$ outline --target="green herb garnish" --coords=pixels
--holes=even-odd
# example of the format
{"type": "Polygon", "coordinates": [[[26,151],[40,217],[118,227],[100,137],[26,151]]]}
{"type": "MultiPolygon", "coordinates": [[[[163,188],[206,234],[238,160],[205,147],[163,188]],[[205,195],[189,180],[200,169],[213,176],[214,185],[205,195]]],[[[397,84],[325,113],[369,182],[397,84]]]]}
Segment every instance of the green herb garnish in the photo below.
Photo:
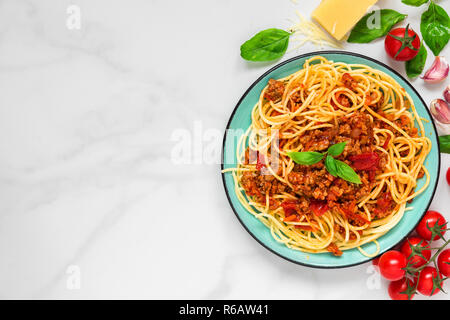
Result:
{"type": "Polygon", "coordinates": [[[423,38],[428,47],[430,48],[435,56],[438,56],[441,51],[449,41],[450,37],[450,19],[447,13],[443,8],[431,1],[427,11],[424,12],[421,17],[421,23],[420,27],[423,38]]]}
{"type": "Polygon", "coordinates": [[[332,158],[339,156],[343,152],[345,148],[346,142],[335,144],[328,148],[327,153],[311,152],[312,151],[304,152],[288,152],[288,155],[295,163],[303,165],[312,165],[317,163],[321,161],[326,155],[325,162],[325,166],[327,170],[331,175],[335,177],[339,177],[344,180],[357,184],[361,184],[361,181],[358,175],[349,165],[342,161],[332,158]]]}
{"type": "Polygon", "coordinates": [[[355,26],[352,30],[350,35],[347,41],[353,43],[368,43],[374,40],[383,36],[387,35],[393,26],[407,17],[407,15],[402,14],[394,10],[388,9],[381,9],[370,13],[363,17],[355,26]],[[380,24],[378,28],[369,21],[369,19],[373,19],[374,15],[380,14],[380,24]]]}
{"type": "Polygon", "coordinates": [[[403,2],[404,4],[418,7],[428,2],[430,0],[402,0],[402,4],[403,2]]]}
{"type": "Polygon", "coordinates": [[[345,148],[346,142],[342,142],[342,143],[335,144],[328,148],[328,154],[335,157],[340,155],[344,150],[345,148]]]}
{"type": "Polygon", "coordinates": [[[337,169],[337,165],[335,160],[332,156],[328,155],[327,156],[325,160],[325,166],[327,170],[332,176],[337,177],[338,175],[337,169]]]}
{"type": "Polygon", "coordinates": [[[361,181],[359,177],[355,171],[347,164],[346,163],[339,160],[333,159],[336,163],[337,169],[337,175],[341,178],[347,181],[357,184],[361,184],[361,181]]]}
{"type": "Polygon", "coordinates": [[[443,136],[439,136],[439,140],[440,152],[442,153],[446,153],[450,154],[450,135],[447,135],[443,136]]]}
{"type": "Polygon", "coordinates": [[[288,155],[295,162],[302,165],[311,165],[315,164],[319,162],[323,159],[324,155],[324,154],[317,152],[289,152],[288,155]]]}
{"type": "Polygon", "coordinates": [[[414,78],[420,75],[422,72],[424,68],[426,61],[427,55],[427,51],[423,43],[422,42],[418,53],[412,60],[406,61],[405,65],[407,76],[410,78],[414,78]]]}

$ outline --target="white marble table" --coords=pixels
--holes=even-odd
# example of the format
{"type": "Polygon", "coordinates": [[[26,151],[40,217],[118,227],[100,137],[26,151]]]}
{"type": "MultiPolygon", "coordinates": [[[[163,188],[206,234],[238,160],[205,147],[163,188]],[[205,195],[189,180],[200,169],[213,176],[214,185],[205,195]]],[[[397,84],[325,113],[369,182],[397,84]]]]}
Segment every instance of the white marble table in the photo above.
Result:
{"type": "MultiPolygon", "coordinates": [[[[369,264],[341,270],[315,270],[293,264],[270,253],[249,236],[236,219],[226,200],[216,157],[209,159],[209,163],[176,165],[173,161],[174,132],[188,130],[196,142],[195,129],[210,133],[210,146],[219,150],[226,123],[237,101],[252,82],[274,64],[249,64],[239,57],[239,45],[257,31],[270,27],[287,28],[298,9],[308,17],[318,1],[302,0],[297,5],[288,0],[109,1],[105,0],[39,1],[5,0],[0,5],[0,298],[188,298],[315,299],[330,298],[387,299],[386,283],[373,287],[369,264]],[[67,28],[69,13],[81,10],[80,30],[71,19],[67,28]]],[[[450,190],[444,179],[444,171],[450,166],[450,156],[443,154],[440,184],[431,208],[441,211],[449,219],[450,190]]],[[[381,40],[369,45],[346,45],[345,50],[366,54],[389,64],[403,72],[402,65],[387,60],[381,40]]],[[[408,13],[412,28],[419,29],[420,9],[405,6],[398,2],[383,0],[379,5],[408,13]]],[[[445,85],[424,85],[420,79],[413,82],[427,103],[441,94],[445,85]]],[[[283,59],[318,49],[310,44],[288,54],[283,59]]],[[[442,54],[450,57],[448,46],[442,54]]],[[[441,294],[435,298],[448,299],[441,294]]]]}

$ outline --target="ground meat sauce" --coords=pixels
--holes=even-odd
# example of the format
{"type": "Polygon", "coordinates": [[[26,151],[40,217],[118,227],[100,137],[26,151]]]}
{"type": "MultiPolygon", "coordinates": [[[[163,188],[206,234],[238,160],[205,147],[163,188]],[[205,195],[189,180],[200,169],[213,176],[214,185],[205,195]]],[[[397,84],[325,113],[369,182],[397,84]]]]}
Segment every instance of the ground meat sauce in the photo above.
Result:
{"type": "Polygon", "coordinates": [[[345,87],[349,89],[354,90],[357,88],[358,84],[356,80],[348,73],[344,73],[341,80],[345,87]]]}
{"type": "MultiPolygon", "coordinates": [[[[267,173],[263,174],[261,170],[243,172],[242,185],[248,195],[253,197],[254,201],[265,204],[267,195],[269,195],[271,209],[283,207],[286,217],[296,214],[296,219],[302,216],[312,217],[315,213],[311,209],[311,202],[322,203],[321,207],[337,212],[346,217],[352,225],[361,226],[370,223],[363,212],[355,204],[368,195],[375,185],[375,176],[381,173],[387,162],[386,156],[375,149],[373,132],[374,124],[366,113],[356,112],[349,117],[345,116],[337,119],[337,125],[333,127],[307,131],[300,139],[304,151],[312,151],[325,152],[331,145],[342,142],[347,142],[343,153],[336,158],[345,162],[356,170],[361,180],[362,184],[354,184],[333,176],[327,171],[323,161],[316,164],[307,166],[296,164],[287,177],[293,189],[278,180],[273,176],[267,173]],[[285,204],[271,198],[272,194],[277,194],[286,192],[296,196],[296,200],[285,204]],[[375,166],[361,166],[362,170],[355,169],[358,159],[376,159],[375,166]]],[[[390,213],[395,208],[395,203],[386,189],[376,204],[367,204],[372,214],[372,219],[382,218],[390,213]]],[[[333,244],[327,249],[337,255],[342,254],[333,244]]],[[[269,94],[274,97],[278,84],[273,84],[269,94]]],[[[245,160],[248,164],[248,150],[245,160]]],[[[288,221],[293,221],[294,217],[289,217],[288,221]]]]}
{"type": "MultiPolygon", "coordinates": [[[[270,196],[277,193],[281,193],[286,191],[290,191],[290,188],[285,184],[277,180],[273,175],[267,174],[263,174],[259,171],[252,171],[244,172],[241,182],[243,187],[248,195],[253,197],[256,202],[262,203],[266,203],[266,195],[270,196]]],[[[276,209],[281,204],[275,201],[272,201],[271,209],[276,209]]]]}
{"type": "Polygon", "coordinates": [[[270,101],[276,102],[282,98],[285,88],[284,82],[271,79],[268,82],[268,87],[264,95],[264,98],[270,101]]]}
{"type": "Polygon", "coordinates": [[[332,243],[327,247],[327,251],[332,252],[330,253],[334,253],[332,254],[336,256],[341,256],[343,254],[341,250],[337,247],[337,245],[333,243],[332,243]]]}
{"type": "Polygon", "coordinates": [[[331,210],[338,210],[341,214],[345,214],[353,225],[361,226],[367,222],[363,215],[357,209],[355,203],[368,195],[371,191],[375,184],[374,177],[381,172],[381,168],[385,165],[387,160],[384,154],[376,153],[374,145],[373,130],[373,124],[370,120],[369,116],[363,113],[356,113],[350,117],[342,117],[338,119],[338,125],[332,128],[312,130],[304,134],[300,140],[304,147],[303,151],[326,151],[330,145],[342,142],[347,142],[343,153],[337,158],[353,167],[353,163],[349,159],[354,156],[376,154],[379,160],[376,167],[369,170],[357,170],[361,180],[362,184],[353,184],[342,179],[333,177],[325,168],[323,161],[310,166],[296,164],[293,170],[288,176],[288,180],[293,186],[295,193],[302,195],[309,199],[325,201],[331,210]],[[342,208],[352,208],[349,210],[342,212],[342,208]]]}

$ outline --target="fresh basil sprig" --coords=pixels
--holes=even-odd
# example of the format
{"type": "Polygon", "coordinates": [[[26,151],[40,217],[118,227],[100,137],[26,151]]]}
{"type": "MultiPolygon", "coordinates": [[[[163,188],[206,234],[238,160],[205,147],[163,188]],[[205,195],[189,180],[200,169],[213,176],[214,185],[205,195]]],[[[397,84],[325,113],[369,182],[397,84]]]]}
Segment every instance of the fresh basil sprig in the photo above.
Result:
{"type": "Polygon", "coordinates": [[[394,25],[403,20],[408,16],[394,10],[388,9],[382,9],[380,10],[374,11],[364,16],[355,26],[352,30],[350,35],[347,41],[353,43],[367,43],[386,35],[391,29],[394,25]],[[379,13],[380,19],[380,24],[378,28],[370,23],[369,19],[373,19],[374,15],[378,15],[379,13]]]}
{"type": "Polygon", "coordinates": [[[428,2],[430,0],[402,0],[402,4],[403,2],[404,4],[418,7],[428,2]]]}
{"type": "Polygon", "coordinates": [[[258,33],[249,40],[244,43],[240,48],[241,56],[245,59],[251,61],[269,61],[277,59],[282,57],[286,51],[289,43],[289,38],[291,33],[280,29],[273,28],[262,31],[258,33]]]}
{"type": "Polygon", "coordinates": [[[450,154],[450,135],[447,135],[443,136],[439,136],[439,140],[440,152],[442,153],[446,153],[450,154]]]}
{"type": "Polygon", "coordinates": [[[449,41],[450,37],[450,19],[447,13],[443,8],[431,1],[427,11],[424,12],[421,17],[421,23],[420,27],[423,38],[428,47],[430,48],[435,56],[438,56],[441,51],[449,41]]]}
{"type": "Polygon", "coordinates": [[[423,43],[422,42],[418,53],[412,60],[406,61],[405,66],[406,72],[408,77],[410,78],[414,78],[420,75],[422,72],[424,68],[426,62],[427,56],[427,51],[423,43]]]}
{"type": "Polygon", "coordinates": [[[288,152],[288,156],[295,162],[302,165],[310,165],[315,164],[321,161],[327,153],[325,160],[325,166],[327,170],[332,176],[341,178],[344,180],[357,184],[361,184],[361,180],[355,171],[347,164],[339,160],[332,158],[338,156],[345,150],[346,141],[341,143],[335,144],[328,148],[327,152],[323,154],[318,152],[288,152]]]}

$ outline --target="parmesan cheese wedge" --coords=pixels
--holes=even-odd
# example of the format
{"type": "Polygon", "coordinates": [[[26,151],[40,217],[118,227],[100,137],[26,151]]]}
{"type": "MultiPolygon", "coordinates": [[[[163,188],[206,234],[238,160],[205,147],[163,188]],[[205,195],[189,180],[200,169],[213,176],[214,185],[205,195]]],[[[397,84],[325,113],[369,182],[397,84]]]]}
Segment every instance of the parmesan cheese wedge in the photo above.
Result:
{"type": "Polygon", "coordinates": [[[342,40],[345,36],[367,12],[369,8],[375,4],[378,0],[323,0],[312,14],[312,18],[318,22],[321,26],[337,40],[342,40]]]}

